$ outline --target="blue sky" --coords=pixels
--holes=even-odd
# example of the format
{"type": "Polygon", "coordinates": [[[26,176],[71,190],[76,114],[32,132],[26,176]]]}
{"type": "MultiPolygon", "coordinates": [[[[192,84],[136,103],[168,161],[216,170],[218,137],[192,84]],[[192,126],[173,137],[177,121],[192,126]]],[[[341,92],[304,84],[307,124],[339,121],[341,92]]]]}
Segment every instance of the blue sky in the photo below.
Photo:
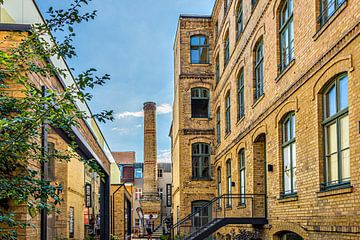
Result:
{"type": "MultiPolygon", "coordinates": [[[[114,110],[116,119],[114,122],[103,124],[100,127],[112,151],[136,151],[137,161],[143,161],[143,120],[141,112],[144,101],[155,101],[159,108],[157,119],[158,161],[169,161],[170,153],[170,139],[168,135],[171,122],[171,108],[173,100],[173,45],[179,14],[210,14],[215,0],[92,0],[86,10],[98,10],[96,19],[88,23],[84,23],[75,28],[77,35],[75,39],[75,46],[77,50],[78,58],[68,60],[69,65],[75,69],[75,74],[92,67],[98,68],[100,74],[107,73],[111,75],[111,80],[106,86],[97,88],[94,93],[95,97],[89,104],[93,112],[98,112],[104,109],[114,110]]],[[[73,1],[47,0],[36,0],[43,13],[50,6],[63,7],[73,1]]]]}

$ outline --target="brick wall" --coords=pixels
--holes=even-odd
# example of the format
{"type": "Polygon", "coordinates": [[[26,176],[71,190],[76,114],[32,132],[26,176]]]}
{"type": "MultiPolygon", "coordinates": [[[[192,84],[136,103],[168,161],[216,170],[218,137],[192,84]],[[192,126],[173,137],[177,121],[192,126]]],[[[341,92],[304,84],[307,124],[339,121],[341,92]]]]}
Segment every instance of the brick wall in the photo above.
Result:
{"type": "MultiPolygon", "coordinates": [[[[294,1],[294,36],[295,43],[294,62],[281,74],[278,69],[279,59],[278,10],[282,1],[259,1],[252,11],[249,1],[244,1],[244,31],[237,41],[235,28],[237,0],[231,0],[228,13],[223,14],[223,1],[217,0],[211,18],[212,26],[199,26],[199,22],[207,22],[208,18],[180,19],[175,52],[181,60],[175,68],[180,70],[175,76],[175,93],[173,123],[179,125],[172,128],[174,179],[174,198],[173,213],[176,221],[176,206],[180,205],[190,212],[189,204],[182,204],[181,196],[193,189],[186,178],[191,172],[191,153],[188,148],[191,144],[181,138],[182,128],[189,128],[199,130],[206,126],[210,129],[215,129],[215,109],[221,109],[221,144],[213,147],[213,169],[222,168],[222,191],[226,190],[226,161],[230,158],[232,165],[232,180],[236,183],[231,192],[239,193],[239,174],[238,153],[240,149],[245,148],[246,168],[246,194],[261,192],[266,182],[268,198],[268,224],[260,230],[264,239],[278,239],[278,233],[284,231],[293,231],[305,239],[358,239],[360,220],[359,182],[360,146],[358,124],[360,118],[359,109],[359,66],[360,31],[359,20],[360,5],[357,1],[349,0],[340,8],[325,26],[320,29],[316,22],[318,6],[314,1],[294,1]],[[325,192],[321,192],[320,183],[324,182],[322,110],[322,91],[333,77],[343,72],[347,73],[349,80],[350,163],[351,187],[325,192]],[[297,195],[286,199],[282,198],[282,166],[281,125],[283,117],[290,112],[295,112],[296,126],[297,195]],[[198,83],[211,85],[211,116],[207,124],[201,123],[189,117],[189,97],[187,90],[198,83]],[[194,33],[193,25],[197,32],[209,32],[211,44],[211,63],[207,66],[189,66],[189,44],[186,37],[194,33]],[[261,37],[264,43],[264,96],[257,101],[254,100],[254,47],[261,37]],[[240,68],[244,68],[245,102],[245,116],[237,121],[237,79],[240,68]],[[231,133],[225,137],[225,95],[230,91],[231,102],[231,133]],[[231,57],[228,64],[224,68],[224,40],[226,32],[229,32],[231,57]],[[206,78],[215,72],[214,59],[219,53],[221,81],[214,87],[215,78],[206,78]],[[258,136],[265,136],[266,154],[266,163],[273,166],[273,171],[265,173],[262,153],[264,146],[258,140],[258,136]],[[219,37],[213,37],[216,21],[219,21],[219,37]],[[182,80],[181,75],[185,74],[196,77],[182,80]],[[207,72],[207,67],[212,68],[212,72],[207,72]]],[[[211,199],[216,192],[216,184],[209,186],[197,184],[198,192],[210,192],[204,195],[197,194],[199,198],[211,199]]],[[[236,231],[247,226],[230,226],[219,231],[223,235],[234,227],[236,231]]],[[[204,135],[193,134],[190,141],[204,141],[204,135]]],[[[208,142],[216,142],[215,135],[208,135],[208,142]]],[[[186,194],[189,202],[196,198],[186,194]]],[[[262,202],[256,209],[264,209],[262,202]]]]}

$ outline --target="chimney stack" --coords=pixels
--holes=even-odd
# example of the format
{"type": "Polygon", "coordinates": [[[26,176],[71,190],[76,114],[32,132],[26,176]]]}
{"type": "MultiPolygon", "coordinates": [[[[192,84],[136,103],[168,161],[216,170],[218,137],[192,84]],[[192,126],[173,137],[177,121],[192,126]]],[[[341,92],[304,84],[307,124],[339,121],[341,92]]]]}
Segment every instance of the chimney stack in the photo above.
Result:
{"type": "Polygon", "coordinates": [[[143,175],[144,181],[144,187],[143,191],[144,193],[144,197],[148,197],[157,196],[157,149],[156,134],[156,103],[152,102],[145,102],[143,107],[144,113],[144,177],[143,175]]]}

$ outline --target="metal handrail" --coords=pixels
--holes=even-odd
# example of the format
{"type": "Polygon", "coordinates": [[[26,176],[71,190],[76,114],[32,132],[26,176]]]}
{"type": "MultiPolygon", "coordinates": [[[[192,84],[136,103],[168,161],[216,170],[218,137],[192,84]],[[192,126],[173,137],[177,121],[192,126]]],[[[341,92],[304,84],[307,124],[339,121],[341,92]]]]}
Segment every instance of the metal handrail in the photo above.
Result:
{"type": "Polygon", "coordinates": [[[207,203],[202,206],[197,210],[193,212],[186,217],[179,221],[173,225],[172,225],[170,229],[173,230],[177,227],[178,227],[183,223],[195,216],[196,214],[200,213],[203,209],[208,207],[212,205],[215,202],[225,197],[239,197],[250,198],[246,196],[264,196],[266,199],[266,194],[223,194],[223,195],[216,197],[211,200],[207,203]]]}

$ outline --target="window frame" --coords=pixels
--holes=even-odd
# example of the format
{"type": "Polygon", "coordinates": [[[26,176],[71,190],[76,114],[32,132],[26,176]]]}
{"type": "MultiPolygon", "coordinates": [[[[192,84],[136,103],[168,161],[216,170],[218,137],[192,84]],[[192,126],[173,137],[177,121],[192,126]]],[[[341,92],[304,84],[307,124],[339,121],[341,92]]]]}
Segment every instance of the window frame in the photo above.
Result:
{"type": "Polygon", "coordinates": [[[344,3],[348,1],[346,0],[325,0],[332,2],[333,5],[334,3],[334,10],[329,16],[325,15],[326,12],[329,8],[329,3],[326,8],[324,8],[323,3],[324,0],[319,0],[320,2],[319,15],[317,20],[320,27],[321,28],[331,19],[344,3]]]}
{"type": "Polygon", "coordinates": [[[238,87],[237,91],[238,101],[238,121],[245,116],[245,100],[244,83],[244,68],[241,68],[240,72],[238,76],[238,87]]]}
{"type": "Polygon", "coordinates": [[[192,163],[192,179],[195,180],[207,179],[211,179],[211,148],[210,144],[202,142],[192,143],[191,153],[192,163]],[[203,162],[205,157],[208,157],[209,163],[207,167],[208,167],[208,176],[202,176],[203,162]],[[195,176],[195,170],[194,161],[194,157],[198,157],[199,166],[198,169],[198,176],[195,176]],[[207,145],[209,150],[209,153],[202,153],[202,147],[203,145],[207,145]],[[199,145],[200,153],[194,155],[194,147],[197,145],[199,145]]]}
{"type": "Polygon", "coordinates": [[[227,202],[226,206],[229,208],[233,207],[232,206],[232,174],[231,163],[231,159],[229,159],[226,161],[226,165],[227,183],[227,202]]]}
{"type": "Polygon", "coordinates": [[[239,166],[239,192],[240,196],[239,205],[246,205],[246,166],[246,162],[245,149],[243,148],[238,152],[239,166]],[[242,176],[242,171],[244,174],[244,181],[242,181],[241,174],[242,176]],[[243,192],[244,192],[242,196],[242,188],[244,189],[243,192]]]}
{"type": "Polygon", "coordinates": [[[221,168],[220,165],[217,169],[217,193],[219,198],[218,201],[218,206],[220,209],[221,205],[221,198],[222,190],[221,186],[222,182],[221,179],[222,181],[221,177],[222,178],[221,172],[221,168]]]}
{"type": "Polygon", "coordinates": [[[221,116],[220,107],[219,107],[216,113],[217,119],[216,118],[217,122],[217,126],[216,124],[217,130],[217,143],[220,144],[221,142],[221,116]]]}
{"type": "Polygon", "coordinates": [[[236,22],[236,27],[237,35],[236,33],[237,39],[238,40],[239,40],[242,33],[244,29],[243,14],[243,0],[239,0],[237,11],[236,22]]]}
{"type": "Polygon", "coordinates": [[[229,62],[230,58],[230,43],[229,36],[229,32],[228,30],[225,36],[224,45],[224,68],[226,67],[229,62]]]}
{"type": "MultiPolygon", "coordinates": [[[[343,109],[340,108],[340,101],[341,97],[340,92],[340,81],[345,78],[347,78],[347,96],[348,94],[348,85],[349,77],[347,73],[341,73],[334,77],[331,82],[326,88],[322,95],[323,120],[321,124],[323,129],[323,139],[324,137],[323,145],[324,177],[324,181],[321,185],[321,190],[325,190],[330,189],[337,188],[341,186],[349,186],[351,182],[351,173],[348,178],[344,179],[342,176],[342,151],[346,150],[350,150],[350,143],[347,149],[342,149],[341,142],[341,125],[340,120],[345,117],[349,116],[349,105],[343,109]],[[336,151],[337,159],[337,171],[338,175],[337,180],[333,181],[328,180],[329,175],[328,162],[328,156],[333,154],[327,154],[328,143],[327,128],[335,123],[336,127],[337,153],[336,151]],[[327,95],[333,87],[335,87],[336,113],[332,115],[327,116],[327,108],[328,104],[327,99],[327,95]]],[[[351,165],[349,162],[349,170],[351,165]]],[[[349,161],[351,160],[349,155],[349,161]]]]}
{"type": "Polygon", "coordinates": [[[162,178],[163,176],[163,169],[162,168],[158,168],[158,178],[162,178]]]}
{"type": "Polygon", "coordinates": [[[255,81],[255,101],[259,100],[264,94],[264,42],[262,38],[261,38],[256,45],[255,50],[255,63],[254,67],[255,81]],[[262,75],[259,76],[258,70],[262,72],[262,75]],[[260,58],[258,53],[261,53],[261,57],[260,58]]]}
{"type": "Polygon", "coordinates": [[[282,196],[287,196],[296,195],[297,193],[297,185],[296,181],[294,187],[294,178],[296,178],[294,175],[294,167],[293,165],[295,161],[295,168],[297,168],[296,159],[297,161],[296,154],[296,150],[295,151],[295,159],[293,159],[293,150],[292,146],[295,145],[295,149],[296,147],[296,117],[295,112],[289,112],[282,122],[282,177],[282,196]],[[290,166],[290,191],[286,191],[285,188],[285,149],[286,147],[290,147],[290,160],[289,158],[290,166]],[[286,140],[286,130],[289,130],[290,134],[290,139],[286,140]],[[290,129],[287,129],[287,125],[288,121],[290,124],[290,129]],[[294,127],[295,129],[292,128],[294,127]],[[294,137],[293,135],[294,132],[294,137]]]}
{"type": "Polygon", "coordinates": [[[191,88],[191,118],[209,119],[210,117],[210,92],[208,88],[202,87],[193,87],[195,88],[191,88]],[[206,100],[208,101],[207,106],[208,104],[207,115],[208,116],[198,116],[194,115],[193,110],[193,105],[192,101],[194,100],[206,100]],[[198,94],[200,90],[200,92],[199,96],[193,96],[193,91],[197,91],[198,94]],[[200,96],[202,95],[202,91],[204,91],[204,89],[207,93],[207,95],[206,97],[200,96]]]}
{"type": "Polygon", "coordinates": [[[220,80],[220,67],[219,54],[217,54],[215,62],[215,81],[216,87],[219,82],[220,80]]]}
{"type": "Polygon", "coordinates": [[[231,104],[230,91],[226,94],[225,101],[225,121],[226,125],[225,131],[225,135],[229,134],[231,131],[231,104]]]}
{"type": "Polygon", "coordinates": [[[290,64],[294,59],[294,31],[293,10],[293,0],[283,0],[282,3],[279,14],[279,28],[280,50],[280,72],[283,72],[290,64]],[[286,31],[287,31],[287,40],[286,44],[287,44],[289,49],[289,53],[284,60],[284,56],[286,53],[286,49],[284,53],[283,45],[285,44],[283,41],[283,36],[286,31]],[[288,18],[284,21],[286,22],[282,22],[284,10],[284,9],[286,5],[286,11],[288,15],[288,18]],[[290,8],[290,1],[292,5],[290,8]],[[290,13],[290,9],[292,10],[290,13]],[[293,37],[291,40],[291,36],[293,37]],[[286,61],[288,61],[287,65],[286,61]]]}
{"type": "Polygon", "coordinates": [[[190,37],[190,63],[193,64],[210,64],[210,41],[208,36],[199,34],[198,35],[194,35],[190,37]],[[207,57],[206,62],[201,62],[201,50],[203,49],[207,49],[207,57]],[[192,51],[194,50],[197,50],[199,55],[199,61],[197,62],[196,63],[193,59],[192,51]],[[192,39],[195,39],[193,38],[198,38],[198,45],[192,45],[192,39]],[[201,44],[201,40],[199,40],[203,37],[205,38],[205,42],[207,42],[207,44],[201,44]]]}

